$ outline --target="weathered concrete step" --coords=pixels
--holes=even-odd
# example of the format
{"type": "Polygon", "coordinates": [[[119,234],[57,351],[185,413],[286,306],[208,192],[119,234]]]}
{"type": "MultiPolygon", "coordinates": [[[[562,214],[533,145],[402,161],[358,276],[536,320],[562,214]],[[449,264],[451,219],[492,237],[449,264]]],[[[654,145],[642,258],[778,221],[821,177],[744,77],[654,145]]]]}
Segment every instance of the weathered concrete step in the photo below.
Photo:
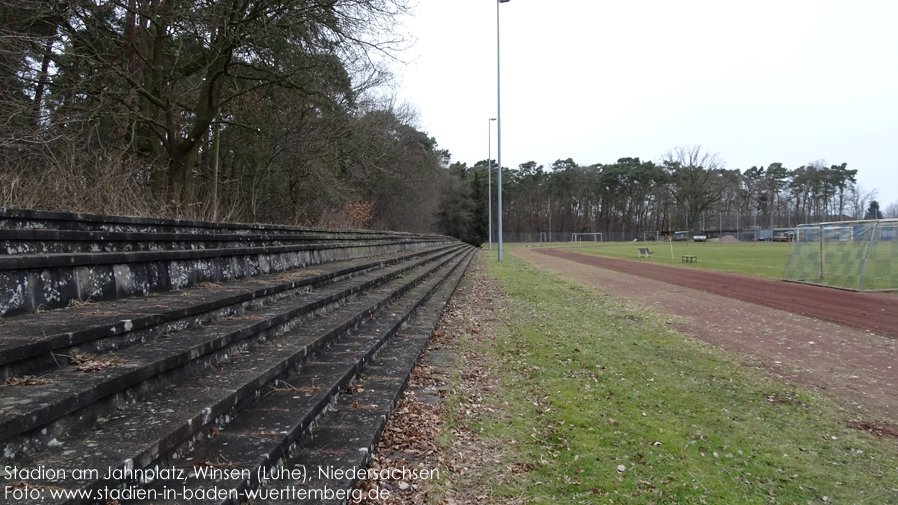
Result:
{"type": "Polygon", "coordinates": [[[162,293],[156,296],[98,303],[37,314],[28,314],[0,320],[0,379],[44,374],[57,369],[71,352],[96,354],[112,351],[131,344],[155,339],[159,335],[170,335],[179,330],[235,315],[297,293],[372,271],[415,259],[424,259],[445,253],[458,245],[450,245],[380,256],[376,259],[344,261],[319,266],[314,269],[305,269],[218,284],[209,284],[179,292],[162,293]]]}
{"type": "Polygon", "coordinates": [[[18,256],[0,256],[0,318],[69,306],[74,301],[116,300],[182,289],[207,282],[221,282],[340,261],[372,257],[404,251],[410,251],[453,242],[444,238],[415,238],[396,237],[344,244],[310,244],[283,246],[160,251],[112,252],[65,254],[38,254],[18,256]]]}
{"type": "MultiPolygon", "coordinates": [[[[94,267],[102,265],[114,265],[173,262],[179,261],[218,259],[254,255],[282,255],[287,253],[306,252],[311,251],[320,254],[325,251],[341,251],[364,248],[384,247],[392,245],[417,244],[423,241],[415,239],[397,238],[366,241],[319,242],[288,245],[255,246],[242,248],[230,247],[177,250],[144,250],[109,252],[43,253],[34,253],[0,256],[0,271],[7,271],[54,268],[94,267]]],[[[443,239],[433,242],[447,242],[443,239]]]]}
{"type": "Polygon", "coordinates": [[[294,226],[240,223],[219,223],[196,221],[104,215],[81,213],[58,212],[5,208],[0,207],[0,229],[19,230],[91,231],[108,232],[145,233],[177,233],[194,235],[223,234],[243,235],[262,234],[270,235],[289,234],[310,234],[330,239],[355,240],[361,238],[407,236],[405,237],[425,237],[429,235],[371,230],[332,230],[294,226]]]}
{"type": "MultiPolygon", "coordinates": [[[[152,463],[166,467],[166,462],[180,459],[184,451],[206,438],[210,431],[226,433],[225,425],[238,412],[235,405],[241,402],[238,394],[244,394],[245,407],[258,412],[260,407],[251,407],[252,400],[281,402],[281,397],[263,396],[275,383],[281,386],[273,395],[281,395],[286,392],[281,379],[291,384],[298,381],[285,372],[297,371],[299,353],[292,353],[293,339],[305,339],[310,336],[293,332],[259,347],[274,356],[281,353],[279,364],[270,365],[257,349],[225,364],[220,372],[211,371],[204,377],[173,387],[158,397],[127,408],[122,413],[82,433],[78,440],[74,439],[33,458],[26,458],[20,462],[22,467],[71,468],[122,468],[143,468],[152,463]],[[262,377],[274,369],[281,370],[268,379],[236,378],[241,373],[262,377]],[[234,385],[220,388],[215,376],[229,383],[244,383],[243,392],[237,391],[234,385]],[[130,432],[140,433],[139,439],[130,443],[121,441],[122,435],[130,432]],[[97,448],[97,441],[102,441],[103,449],[97,448]]],[[[324,355],[328,357],[318,365],[298,369],[314,382],[308,391],[317,395],[315,387],[333,393],[342,387],[313,381],[324,379],[328,367],[343,362],[351,369],[359,367],[341,356],[355,347],[364,356],[369,356],[384,337],[372,338],[360,335],[379,326],[396,329],[407,316],[403,315],[441,285],[443,279],[441,274],[410,288],[409,295],[383,310],[376,318],[368,318],[365,312],[349,305],[362,303],[359,299],[324,317],[338,316],[348,320],[336,326],[350,328],[361,322],[365,323],[351,336],[330,347],[324,355]]],[[[70,489],[92,487],[96,490],[101,483],[96,480],[79,480],[71,477],[49,485],[70,489]]],[[[313,416],[331,402],[323,396],[311,412],[313,416]]],[[[345,378],[353,374],[336,371],[334,375],[345,378]]],[[[385,303],[369,304],[372,311],[385,303]]],[[[298,397],[299,389],[285,393],[298,397]]],[[[271,412],[280,412],[277,402],[271,412]]],[[[268,435],[260,432],[253,436],[264,437],[268,435]]],[[[325,340],[325,335],[319,335],[318,340],[325,340]]],[[[69,503],[87,503],[75,500],[69,503]]]]}
{"type": "MultiPolygon", "coordinates": [[[[156,251],[262,247],[314,244],[328,244],[343,245],[390,240],[408,240],[410,236],[402,235],[388,237],[381,233],[332,234],[311,231],[299,232],[284,231],[271,233],[239,233],[215,231],[203,233],[100,231],[31,229],[0,229],[0,255],[66,254],[83,253],[156,251]]],[[[420,239],[427,236],[420,236],[413,239],[420,239]]]]}
{"type": "MultiPolygon", "coordinates": [[[[367,497],[376,498],[356,489],[359,474],[363,475],[367,464],[417,360],[430,338],[430,334],[413,332],[409,334],[403,330],[363,372],[363,376],[354,385],[357,390],[350,394],[342,395],[331,410],[322,415],[311,432],[292,452],[282,466],[264,470],[271,478],[253,492],[252,488],[242,491],[245,496],[254,496],[258,502],[267,504],[296,503],[295,496],[304,495],[304,504],[345,504],[349,500],[367,497]]],[[[417,473],[421,469],[394,469],[400,471],[413,471],[417,473]]],[[[436,472],[440,469],[427,469],[436,472]]],[[[381,493],[390,491],[377,490],[381,493]]]]}
{"type": "MultiPolygon", "coordinates": [[[[250,312],[245,316],[187,329],[174,335],[119,350],[115,357],[122,362],[94,374],[82,374],[70,369],[46,375],[42,379],[52,382],[38,386],[3,387],[4,395],[0,397],[0,433],[4,434],[3,459],[8,460],[46,444],[81,425],[102,416],[166,386],[169,382],[217,365],[256,339],[270,338],[309,318],[357,293],[383,285],[384,299],[397,296],[453,256],[457,250],[450,249],[388,268],[358,276],[323,288],[317,291],[298,295],[250,312]],[[408,274],[409,278],[390,283],[402,274],[408,274]],[[42,428],[40,436],[29,433],[42,428]]],[[[319,324],[329,324],[326,319],[316,317],[315,324],[305,324],[308,329],[316,329],[319,324]]],[[[306,355],[325,342],[307,343],[306,355]]]]}

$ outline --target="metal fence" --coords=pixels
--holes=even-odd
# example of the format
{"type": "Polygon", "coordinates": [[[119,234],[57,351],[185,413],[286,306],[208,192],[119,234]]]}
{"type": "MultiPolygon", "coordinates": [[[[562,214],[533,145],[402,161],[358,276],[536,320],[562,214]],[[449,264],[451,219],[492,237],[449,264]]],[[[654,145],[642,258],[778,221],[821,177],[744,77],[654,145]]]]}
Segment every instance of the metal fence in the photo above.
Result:
{"type": "MultiPolygon", "coordinates": [[[[571,242],[573,234],[578,234],[577,240],[585,242],[596,241],[602,242],[667,241],[668,232],[647,231],[643,232],[617,232],[613,231],[593,232],[581,232],[565,231],[563,232],[503,232],[503,241],[513,243],[571,242]],[[594,232],[596,236],[591,236],[594,232]]],[[[718,230],[705,231],[705,235],[709,238],[717,238],[728,235],[732,236],[741,241],[753,241],[759,235],[755,229],[730,230],[724,229],[722,232],[718,230]]],[[[690,237],[699,233],[691,233],[690,237]]],[[[497,240],[494,234],[493,240],[497,240]]]]}

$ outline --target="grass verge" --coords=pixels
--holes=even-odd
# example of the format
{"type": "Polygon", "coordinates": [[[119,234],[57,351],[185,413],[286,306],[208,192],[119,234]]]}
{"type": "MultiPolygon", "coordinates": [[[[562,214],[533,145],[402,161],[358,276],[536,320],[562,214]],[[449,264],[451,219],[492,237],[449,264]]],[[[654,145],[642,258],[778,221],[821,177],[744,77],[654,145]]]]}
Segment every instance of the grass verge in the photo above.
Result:
{"type": "Polygon", "coordinates": [[[744,504],[898,503],[898,465],[895,442],[849,428],[846,413],[829,401],[774,380],[764,372],[674,330],[671,322],[640,307],[623,305],[592,289],[539,270],[509,253],[502,263],[490,262],[491,274],[498,276],[506,296],[495,340],[473,339],[469,345],[488,365],[500,386],[477,395],[477,417],[470,417],[471,400],[450,400],[451,419],[465,419],[463,429],[476,434],[489,448],[501,448],[501,456],[491,456],[480,463],[491,481],[478,483],[496,502],[521,503],[744,504]],[[497,465],[504,477],[495,482],[497,465]]]}

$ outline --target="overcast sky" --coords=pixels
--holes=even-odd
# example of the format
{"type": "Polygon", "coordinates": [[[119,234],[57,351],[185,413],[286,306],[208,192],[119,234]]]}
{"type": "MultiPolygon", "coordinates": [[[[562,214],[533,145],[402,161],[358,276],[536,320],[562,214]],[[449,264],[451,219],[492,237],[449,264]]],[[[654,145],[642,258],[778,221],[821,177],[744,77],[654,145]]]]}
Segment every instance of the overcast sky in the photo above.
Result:
{"type": "MultiPolygon", "coordinates": [[[[502,165],[512,168],[531,160],[547,167],[557,159],[571,158],[579,164],[612,163],[624,156],[656,161],[674,147],[698,145],[720,157],[729,169],[743,169],[782,161],[789,170],[819,160],[858,169],[858,183],[865,191],[876,189],[883,209],[898,199],[898,0],[787,0],[746,2],[658,0],[607,1],[583,0],[512,0],[501,5],[502,165]]],[[[452,160],[473,164],[488,157],[489,138],[496,159],[496,128],[489,129],[489,117],[496,117],[496,0],[420,0],[415,15],[404,23],[417,41],[402,72],[399,99],[419,109],[421,128],[452,154],[452,160]]]]}

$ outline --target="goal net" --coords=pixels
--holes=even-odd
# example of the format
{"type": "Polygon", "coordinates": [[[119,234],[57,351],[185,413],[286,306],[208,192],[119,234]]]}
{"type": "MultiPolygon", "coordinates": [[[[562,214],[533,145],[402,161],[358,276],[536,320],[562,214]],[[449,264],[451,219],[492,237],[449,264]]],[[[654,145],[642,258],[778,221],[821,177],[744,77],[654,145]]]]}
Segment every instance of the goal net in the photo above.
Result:
{"type": "Polygon", "coordinates": [[[572,242],[583,241],[599,241],[599,242],[603,241],[602,237],[602,233],[572,233],[572,242]]]}
{"type": "Polygon", "coordinates": [[[879,291],[898,290],[898,219],[820,223],[797,226],[784,272],[784,280],[802,282],[860,291],[879,291]]]}

